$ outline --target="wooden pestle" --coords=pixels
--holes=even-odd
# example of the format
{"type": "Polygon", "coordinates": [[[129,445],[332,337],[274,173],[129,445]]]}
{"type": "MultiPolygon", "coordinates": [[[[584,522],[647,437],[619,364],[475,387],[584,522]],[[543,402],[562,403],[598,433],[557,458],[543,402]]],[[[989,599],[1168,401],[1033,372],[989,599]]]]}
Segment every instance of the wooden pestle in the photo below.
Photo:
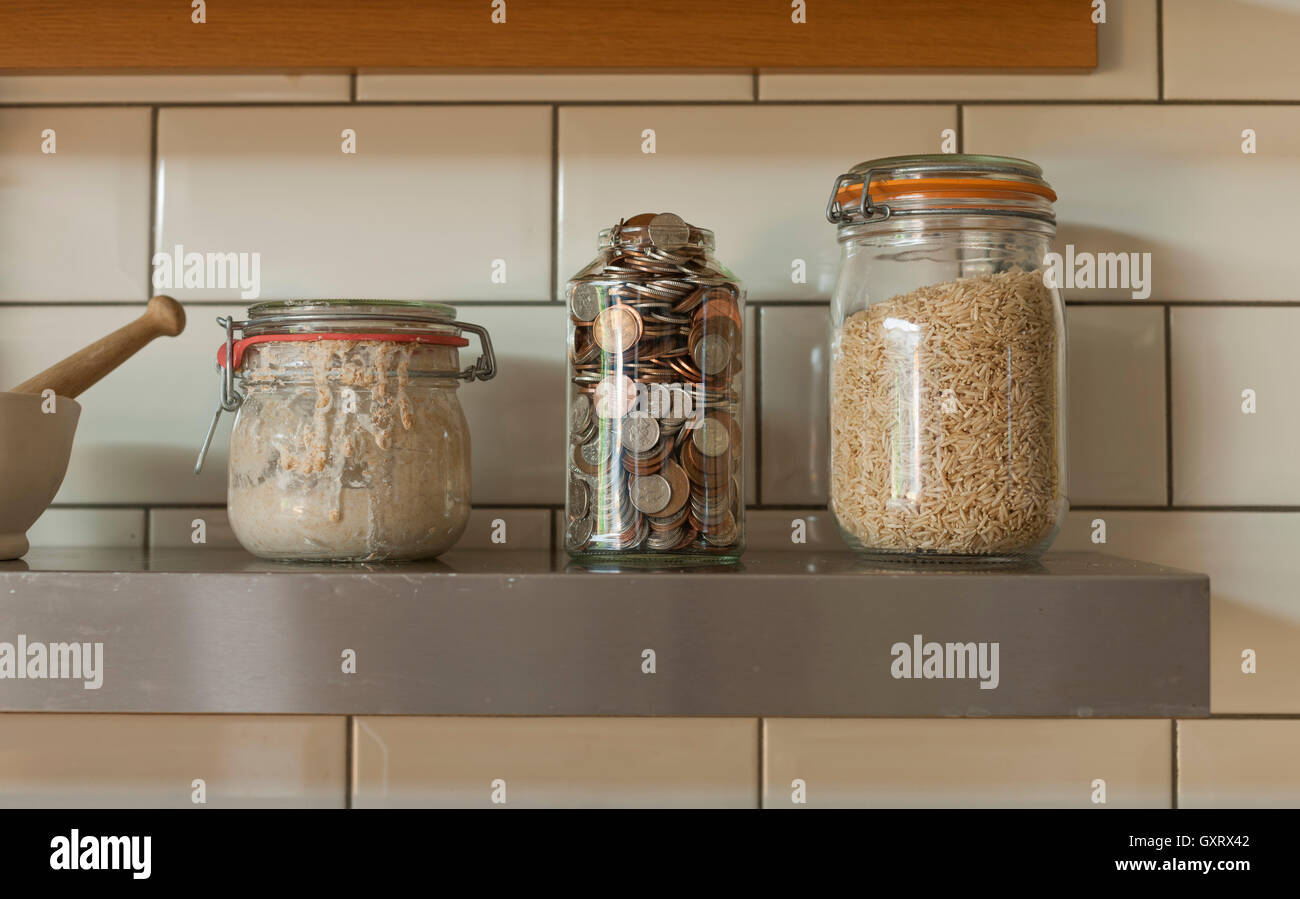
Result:
{"type": "Polygon", "coordinates": [[[120,365],[158,336],[177,336],[183,331],[186,319],[182,306],[173,298],[160,295],[150,299],[145,312],[141,317],[73,354],[12,389],[14,393],[39,394],[48,389],[62,397],[75,398],[120,365]]]}

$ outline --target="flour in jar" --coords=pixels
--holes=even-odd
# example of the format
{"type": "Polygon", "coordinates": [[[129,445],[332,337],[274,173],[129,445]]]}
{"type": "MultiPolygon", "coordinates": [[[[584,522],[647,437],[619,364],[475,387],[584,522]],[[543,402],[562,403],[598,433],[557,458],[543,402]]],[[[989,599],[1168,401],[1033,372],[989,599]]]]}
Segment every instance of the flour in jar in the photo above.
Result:
{"type": "Polygon", "coordinates": [[[452,381],[420,373],[455,369],[455,352],[448,347],[374,340],[320,340],[250,345],[241,373],[246,393],[231,439],[228,503],[232,527],[241,544],[252,553],[267,558],[341,560],[417,559],[437,555],[455,543],[463,531],[471,508],[468,429],[452,381]]]}

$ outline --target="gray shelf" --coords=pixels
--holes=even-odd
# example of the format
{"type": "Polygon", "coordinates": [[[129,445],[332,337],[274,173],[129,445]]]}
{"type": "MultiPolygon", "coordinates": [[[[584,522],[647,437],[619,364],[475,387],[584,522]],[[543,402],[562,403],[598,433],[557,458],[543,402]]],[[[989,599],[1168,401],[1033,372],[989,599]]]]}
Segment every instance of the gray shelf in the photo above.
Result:
{"type": "Polygon", "coordinates": [[[1209,580],[1203,575],[1096,554],[1054,554],[1028,570],[994,570],[871,566],[846,553],[754,552],[733,569],[592,571],[540,552],[452,552],[439,561],[409,565],[330,566],[266,563],[239,551],[201,548],[181,551],[37,550],[20,562],[0,563],[0,642],[103,642],[103,686],[88,691],[79,679],[0,679],[0,710],[199,713],[825,716],[1200,716],[1209,714],[1209,580]],[[998,643],[998,685],[981,689],[981,678],[895,678],[891,648],[919,634],[926,643],[998,643]],[[341,672],[343,650],[356,651],[357,673],[341,672]],[[655,652],[655,674],[642,673],[645,649],[655,652]]]}

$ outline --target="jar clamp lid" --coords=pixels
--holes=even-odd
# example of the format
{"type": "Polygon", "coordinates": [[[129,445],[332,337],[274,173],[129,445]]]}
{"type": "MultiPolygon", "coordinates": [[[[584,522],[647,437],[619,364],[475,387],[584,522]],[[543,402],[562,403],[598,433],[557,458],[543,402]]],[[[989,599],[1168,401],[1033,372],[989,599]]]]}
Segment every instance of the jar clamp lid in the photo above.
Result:
{"type": "Polygon", "coordinates": [[[479,339],[482,352],[473,364],[462,370],[440,373],[445,377],[469,381],[493,379],[498,371],[490,336],[484,326],[455,320],[455,307],[443,304],[409,301],[328,299],[266,302],[248,308],[249,319],[240,322],[222,315],[216,319],[227,335],[217,354],[218,369],[222,374],[218,404],[194,468],[195,475],[201,470],[223,412],[235,412],[244,401],[234,384],[234,371],[239,368],[245,347],[261,343],[339,340],[358,340],[433,344],[457,347],[469,345],[459,332],[474,333],[479,339]],[[236,331],[245,336],[236,340],[236,331]]]}
{"type": "Polygon", "coordinates": [[[1051,205],[1057,196],[1042,176],[1041,167],[1026,160],[1009,157],[962,154],[927,154],[923,155],[886,157],[861,163],[837,178],[825,211],[829,222],[844,227],[883,221],[895,216],[973,214],[1025,217],[1056,224],[1051,205]]]}

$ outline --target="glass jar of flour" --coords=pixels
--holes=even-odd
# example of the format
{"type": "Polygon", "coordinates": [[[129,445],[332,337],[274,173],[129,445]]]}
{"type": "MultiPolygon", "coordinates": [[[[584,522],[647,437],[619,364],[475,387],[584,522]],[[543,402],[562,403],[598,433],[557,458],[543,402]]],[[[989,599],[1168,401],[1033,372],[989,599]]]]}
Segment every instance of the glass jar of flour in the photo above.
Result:
{"type": "Polygon", "coordinates": [[[222,410],[237,412],[230,443],[227,510],[235,536],[252,554],[271,559],[351,561],[408,560],[435,556],[452,546],[463,532],[470,512],[470,439],[457,394],[459,381],[492,379],[496,369],[490,339],[483,327],[455,321],[453,307],[429,303],[358,300],[309,300],[263,303],[250,308],[246,322],[218,319],[227,336],[217,355],[222,378],[221,403],[204,447],[205,453],[222,410]],[[458,351],[469,344],[462,331],[478,335],[484,352],[474,365],[461,370],[458,351]]]}

